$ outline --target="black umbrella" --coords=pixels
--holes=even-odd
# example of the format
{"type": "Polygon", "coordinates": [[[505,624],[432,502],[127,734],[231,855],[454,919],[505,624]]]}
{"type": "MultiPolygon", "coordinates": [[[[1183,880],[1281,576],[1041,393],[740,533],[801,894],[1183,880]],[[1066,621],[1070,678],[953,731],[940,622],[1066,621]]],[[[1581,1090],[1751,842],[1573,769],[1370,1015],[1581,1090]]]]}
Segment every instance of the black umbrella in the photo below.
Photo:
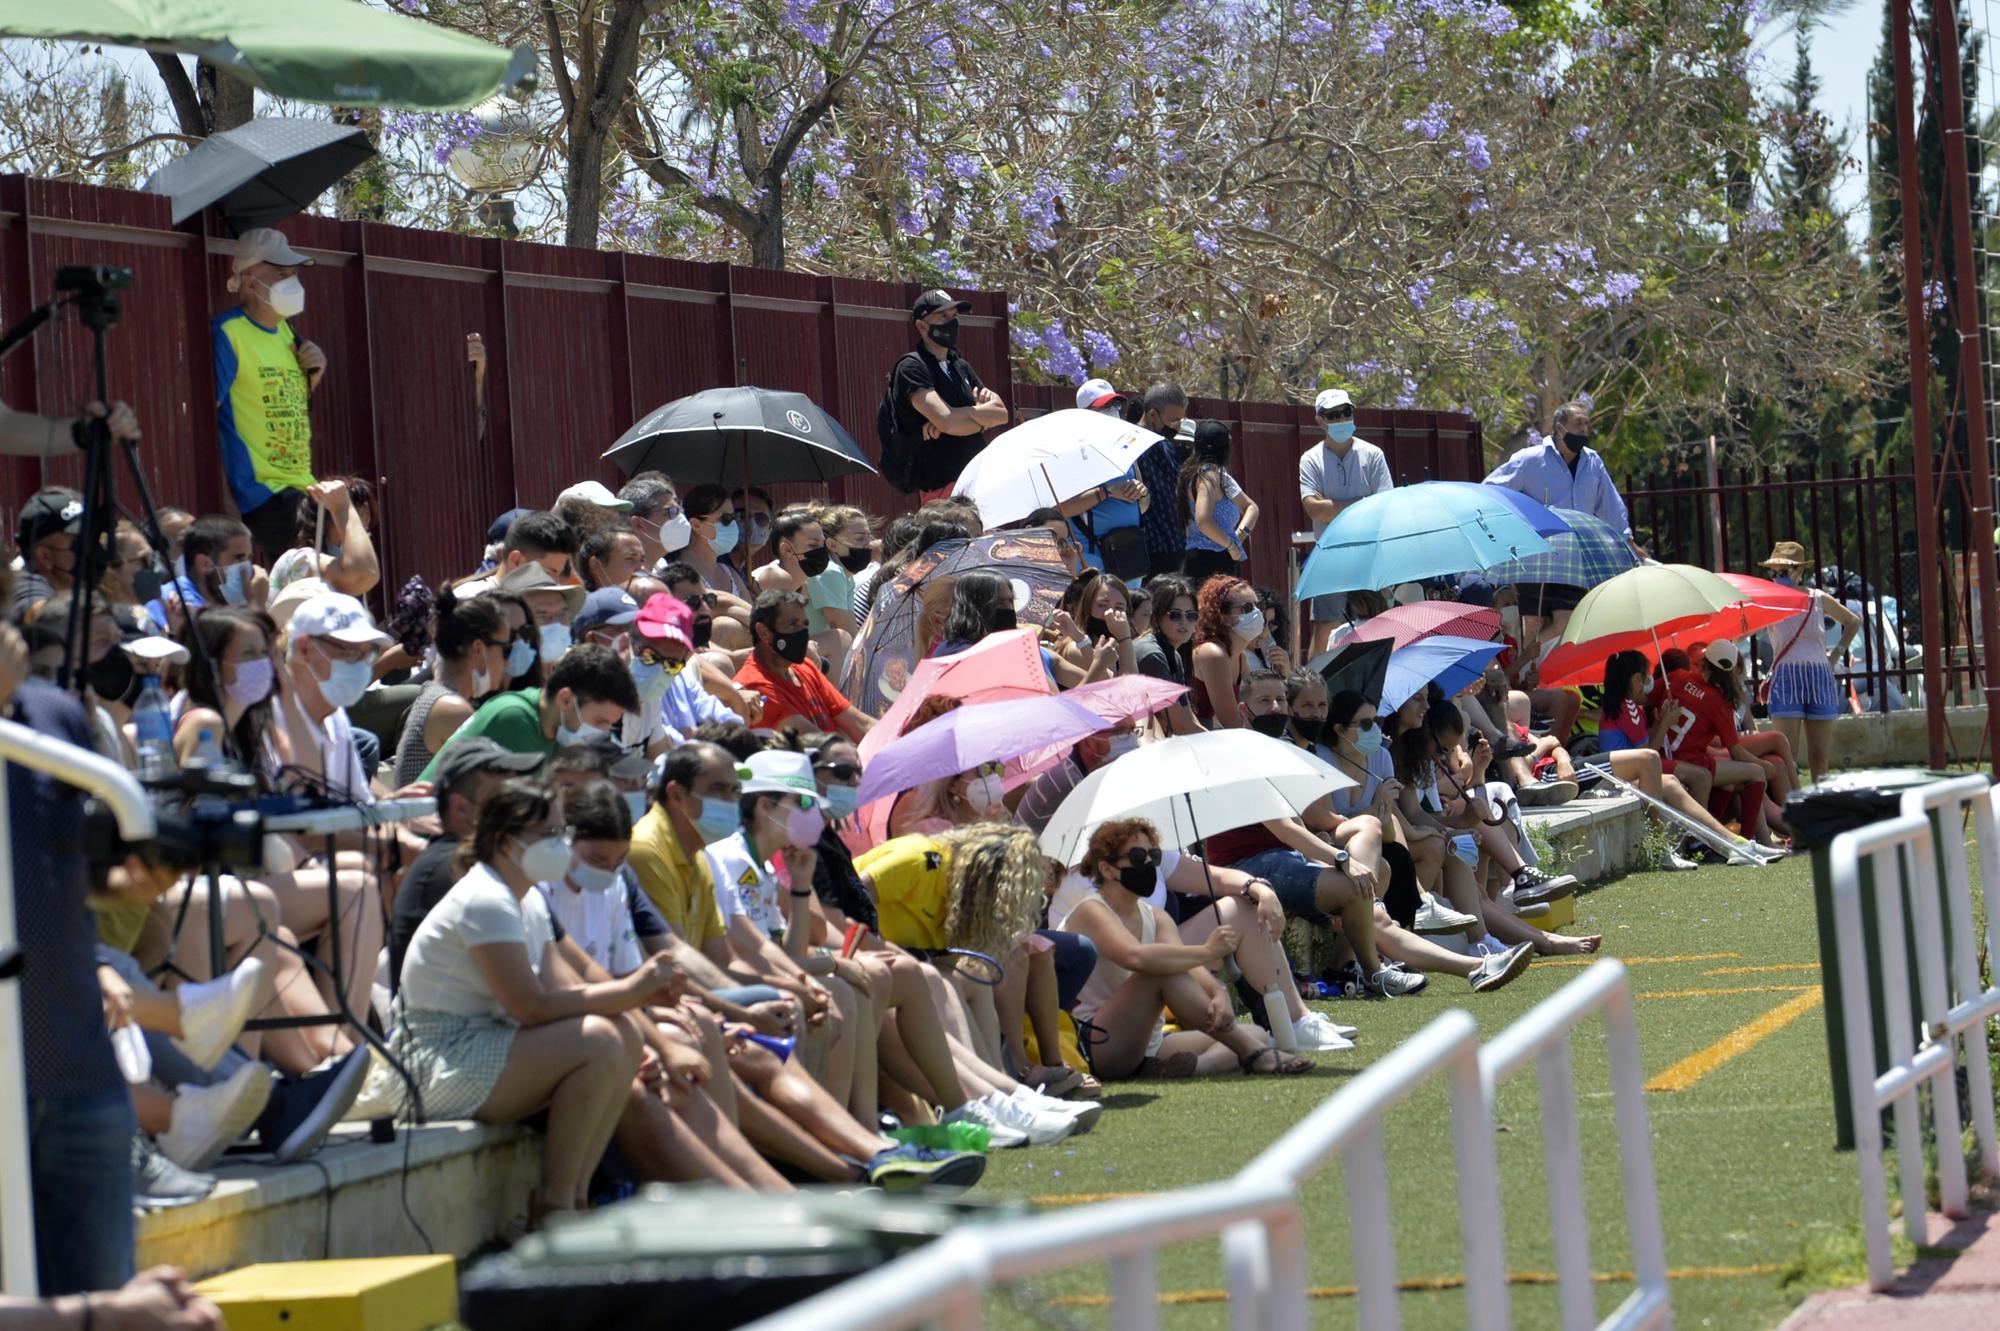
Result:
{"type": "Polygon", "coordinates": [[[296,214],[376,152],[362,129],[329,121],[294,118],[265,118],[210,136],[191,151],[169,163],[147,181],[145,190],[171,197],[175,224],[211,205],[217,205],[236,235],[255,227],[270,226],[296,214]]]}
{"type": "Polygon", "coordinates": [[[1346,642],[1311,661],[1306,669],[1325,678],[1329,698],[1345,689],[1354,689],[1366,698],[1377,702],[1381,699],[1389,658],[1396,646],[1390,638],[1346,642]]]}
{"type": "Polygon", "coordinates": [[[629,475],[656,468],[683,482],[711,482],[735,489],[751,483],[822,482],[837,476],[875,470],[853,437],[816,403],[801,393],[742,386],[707,390],[673,401],[655,410],[631,427],[603,456],[629,475]]]}

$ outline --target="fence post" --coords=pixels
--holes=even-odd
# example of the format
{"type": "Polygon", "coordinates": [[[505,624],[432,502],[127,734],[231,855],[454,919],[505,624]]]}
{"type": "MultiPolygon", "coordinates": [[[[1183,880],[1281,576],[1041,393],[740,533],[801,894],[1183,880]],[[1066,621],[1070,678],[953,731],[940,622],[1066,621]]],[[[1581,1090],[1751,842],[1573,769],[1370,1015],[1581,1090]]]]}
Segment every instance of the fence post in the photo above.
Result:
{"type": "Polygon", "coordinates": [[[1540,1111],[1546,1156],[1545,1181],[1551,1211],[1561,1321],[1567,1331],[1588,1331],[1594,1324],[1594,1295],[1585,1204],[1581,1183],[1582,1162],[1569,1037],[1549,1041],[1537,1056],[1540,1111]]]}
{"type": "Polygon", "coordinates": [[[1158,1308],[1158,1273],[1157,1248],[1148,1247],[1113,1258],[1109,1262],[1112,1331],[1157,1331],[1159,1323],[1158,1308]]]}
{"type": "Polygon", "coordinates": [[[1465,1257],[1465,1299],[1467,1307],[1467,1325],[1475,1331],[1507,1331],[1512,1322],[1508,1297],[1492,1115],[1486,1098],[1477,1047],[1469,1045],[1454,1060],[1447,1073],[1460,1204],[1460,1225],[1465,1257]]]}

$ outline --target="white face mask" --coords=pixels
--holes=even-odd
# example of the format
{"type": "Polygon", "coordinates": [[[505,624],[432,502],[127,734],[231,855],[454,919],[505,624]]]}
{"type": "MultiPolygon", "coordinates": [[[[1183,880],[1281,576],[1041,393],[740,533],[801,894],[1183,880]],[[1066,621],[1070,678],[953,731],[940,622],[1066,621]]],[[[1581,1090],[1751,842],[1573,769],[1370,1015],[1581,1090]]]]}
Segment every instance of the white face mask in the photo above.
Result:
{"type": "Polygon", "coordinates": [[[222,596],[227,605],[240,606],[247,603],[254,570],[252,563],[246,560],[229,566],[222,570],[222,596]]]}
{"type": "Polygon", "coordinates": [[[623,793],[631,818],[635,822],[646,814],[649,806],[647,793],[643,791],[631,791],[623,793]]]}
{"type": "Polygon", "coordinates": [[[492,683],[491,677],[485,672],[473,669],[470,684],[472,698],[484,698],[491,689],[492,683]]]}
{"type": "Polygon", "coordinates": [[[1522,633],[1521,612],[1517,605],[1502,608],[1498,613],[1504,630],[1511,637],[1519,641],[1522,633]]]}
{"type": "Polygon", "coordinates": [[[570,870],[572,861],[570,847],[561,836],[548,836],[532,842],[522,851],[519,861],[522,873],[534,883],[558,881],[570,870]]]}
{"type": "Polygon", "coordinates": [[[270,307],[282,318],[288,319],[302,314],[306,304],[306,295],[302,284],[296,276],[290,276],[267,286],[266,299],[270,307]]]}
{"type": "Polygon", "coordinates": [[[1140,736],[1135,731],[1111,734],[1108,738],[1108,752],[1107,761],[1111,761],[1136,750],[1140,745],[1140,736]]]}
{"type": "Polygon", "coordinates": [[[685,548],[691,540],[692,530],[690,521],[683,512],[659,524],[659,539],[664,551],[669,554],[677,553],[685,548]]]}
{"type": "MultiPolygon", "coordinates": [[[[617,871],[601,869],[577,859],[570,863],[567,876],[569,883],[584,892],[601,893],[611,891],[618,881],[617,871]]],[[[560,841],[552,838],[556,845],[561,845],[560,841]]],[[[537,842],[536,847],[542,846],[545,842],[537,842]]]]}
{"type": "Polygon", "coordinates": [[[1254,610],[1238,617],[1231,628],[1237,637],[1246,641],[1253,640],[1265,630],[1265,619],[1261,610],[1254,610]]]}
{"type": "Polygon", "coordinates": [[[540,658],[546,670],[552,670],[560,659],[569,649],[572,643],[572,634],[568,625],[556,621],[541,626],[538,631],[540,658]]]}
{"type": "Polygon", "coordinates": [[[348,708],[359,702],[366,693],[373,677],[372,664],[367,661],[353,661],[328,658],[329,673],[325,679],[315,678],[322,697],[335,708],[348,708]]]}
{"type": "Polygon", "coordinates": [[[578,712],[578,725],[572,727],[559,717],[557,740],[558,747],[566,747],[586,742],[610,733],[607,728],[587,723],[578,712]]]}
{"type": "Polygon", "coordinates": [[[974,811],[982,813],[1001,803],[1004,792],[1001,776],[987,773],[976,777],[968,783],[963,798],[974,811]]]}

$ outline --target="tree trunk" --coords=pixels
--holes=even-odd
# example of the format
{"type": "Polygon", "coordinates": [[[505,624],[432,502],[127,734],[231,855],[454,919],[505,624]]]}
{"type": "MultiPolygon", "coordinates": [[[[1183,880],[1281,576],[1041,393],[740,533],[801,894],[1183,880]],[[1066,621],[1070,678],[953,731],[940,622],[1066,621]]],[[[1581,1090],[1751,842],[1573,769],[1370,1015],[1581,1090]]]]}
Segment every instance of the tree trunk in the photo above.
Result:
{"type": "Polygon", "coordinates": [[[609,130],[595,127],[586,105],[579,105],[570,130],[565,180],[566,221],[564,242],[572,247],[597,248],[602,206],[604,154],[609,130]]]}
{"type": "Polygon", "coordinates": [[[603,47],[594,68],[582,64],[589,86],[578,88],[568,127],[568,158],[565,179],[566,224],[565,239],[570,246],[597,247],[604,191],[604,171],[607,143],[619,123],[630,92],[647,8],[640,0],[619,0],[607,22],[603,47]]]}
{"type": "Polygon", "coordinates": [[[248,123],[255,115],[255,89],[205,61],[198,61],[196,71],[196,89],[202,105],[207,126],[206,133],[211,134],[235,128],[248,123]]]}
{"type": "Polygon", "coordinates": [[[756,211],[757,227],[749,236],[752,268],[783,270],[785,266],[784,205],[782,184],[767,176],[761,207],[756,211]]]}

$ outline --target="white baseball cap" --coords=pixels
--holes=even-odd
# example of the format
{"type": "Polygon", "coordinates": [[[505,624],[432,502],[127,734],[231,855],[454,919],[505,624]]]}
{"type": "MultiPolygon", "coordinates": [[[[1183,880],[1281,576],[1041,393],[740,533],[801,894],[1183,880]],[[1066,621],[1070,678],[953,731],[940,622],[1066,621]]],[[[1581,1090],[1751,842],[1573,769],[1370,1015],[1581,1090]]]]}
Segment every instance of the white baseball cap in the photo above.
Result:
{"type": "Polygon", "coordinates": [[[290,618],[289,633],[292,638],[325,637],[343,642],[379,646],[386,646],[394,641],[389,635],[376,628],[368,611],[356,598],[327,590],[311,597],[298,606],[290,618]]]}
{"type": "Polygon", "coordinates": [[[744,764],[750,775],[742,780],[742,794],[769,793],[800,795],[806,797],[807,808],[820,798],[809,755],[787,750],[763,750],[751,754],[744,764]]]}
{"type": "Polygon", "coordinates": [[[634,506],[631,502],[620,499],[598,480],[587,480],[568,487],[559,494],[558,502],[573,498],[586,501],[598,507],[612,509],[622,513],[629,513],[634,506]]]}
{"type": "Polygon", "coordinates": [[[1079,387],[1076,393],[1076,405],[1079,410],[1094,410],[1111,402],[1123,401],[1124,399],[1107,380],[1100,378],[1091,378],[1079,387]]]}
{"type": "Polygon", "coordinates": [[[1320,391],[1315,400],[1314,407],[1315,413],[1323,413],[1339,407],[1352,407],[1353,403],[1349,393],[1344,389],[1332,388],[1320,391]]]}
{"type": "Polygon", "coordinates": [[[1740,654],[1733,640],[1727,639],[1717,639],[1709,643],[1703,653],[1705,660],[1720,669],[1733,670],[1738,663],[1740,654]]]}
{"type": "Polygon", "coordinates": [[[284,234],[273,228],[253,228],[238,237],[231,272],[238,275],[254,264],[264,262],[280,267],[293,267],[311,265],[314,260],[292,248],[284,234]]]}

